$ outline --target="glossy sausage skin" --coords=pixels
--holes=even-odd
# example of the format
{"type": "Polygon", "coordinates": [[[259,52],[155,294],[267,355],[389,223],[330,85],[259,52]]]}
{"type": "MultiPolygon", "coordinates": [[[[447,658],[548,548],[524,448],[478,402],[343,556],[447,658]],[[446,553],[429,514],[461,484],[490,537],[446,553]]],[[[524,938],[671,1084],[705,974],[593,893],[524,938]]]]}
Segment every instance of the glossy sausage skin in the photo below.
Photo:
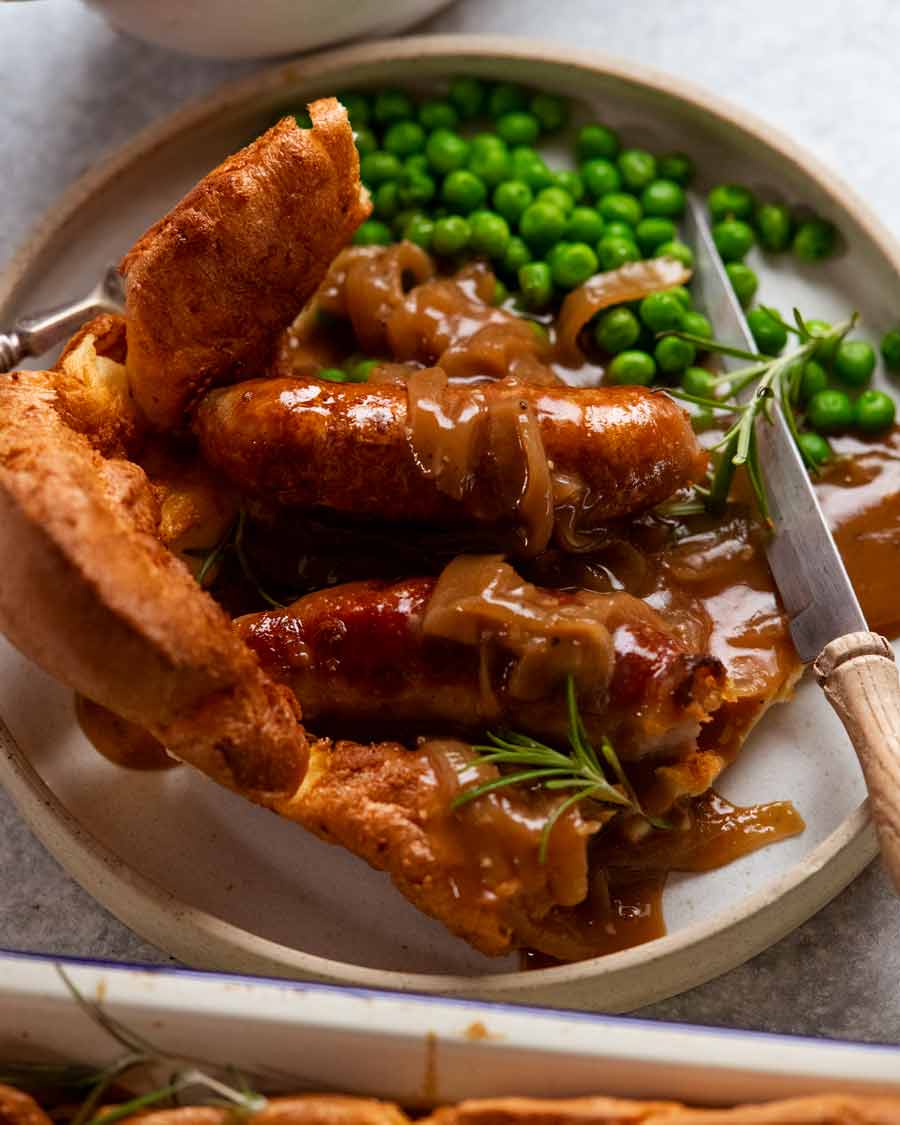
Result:
{"type": "MultiPolygon", "coordinates": [[[[205,458],[244,491],[288,506],[325,507],[353,514],[396,520],[455,521],[467,518],[460,503],[445,496],[419,466],[407,435],[407,390],[402,384],[333,384],[313,377],[253,380],[210,393],[200,405],[194,424],[205,458]]],[[[592,500],[591,520],[594,524],[646,508],[667,499],[680,487],[701,477],[707,463],[684,411],[665,394],[635,387],[584,389],[523,386],[520,395],[533,403],[548,458],[557,472],[582,479],[592,500]]],[[[454,386],[451,394],[469,394],[465,386],[454,386]]]]}
{"type": "MultiPolygon", "coordinates": [[[[291,687],[300,702],[305,722],[372,724],[388,722],[414,725],[416,733],[433,733],[448,724],[474,731],[502,725],[541,737],[565,740],[567,717],[560,683],[554,683],[547,698],[524,701],[510,698],[503,688],[504,668],[493,661],[491,698],[485,701],[480,688],[481,658],[480,647],[425,635],[421,624],[437,579],[415,578],[395,583],[368,581],[350,583],[306,595],[289,607],[241,617],[235,622],[243,640],[257,655],[267,674],[291,687]],[[498,715],[491,705],[498,700],[503,711],[498,715]]],[[[719,704],[725,671],[716,659],[689,651],[655,620],[653,611],[627,594],[613,594],[620,604],[611,631],[614,663],[606,692],[578,702],[591,738],[607,734],[622,758],[633,759],[648,754],[679,754],[694,746],[700,725],[719,704]]],[[[573,595],[555,593],[562,603],[573,595]]]]}

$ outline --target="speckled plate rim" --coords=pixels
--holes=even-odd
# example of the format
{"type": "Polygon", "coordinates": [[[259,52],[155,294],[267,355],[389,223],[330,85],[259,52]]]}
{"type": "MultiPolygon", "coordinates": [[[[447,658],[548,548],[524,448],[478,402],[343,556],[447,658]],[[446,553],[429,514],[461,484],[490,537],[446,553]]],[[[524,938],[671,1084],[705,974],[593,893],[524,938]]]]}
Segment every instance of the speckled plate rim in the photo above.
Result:
{"type": "MultiPolygon", "coordinates": [[[[375,970],[311,955],[260,937],[183,902],[129,866],[85,829],[46,785],[0,719],[0,779],[39,839],[66,869],[96,899],[148,941],[195,967],[301,978],[357,986],[618,1011],[659,1000],[705,982],[749,959],[800,925],[851,882],[878,852],[866,804],[861,805],[796,866],[737,905],[644,946],[578,964],[527,972],[462,976],[375,970]]],[[[79,178],[46,215],[0,277],[0,315],[37,272],[91,196],[132,165],[170,140],[253,98],[287,92],[299,83],[332,78],[345,84],[352,70],[424,60],[457,68],[469,63],[542,62],[617,81],[686,104],[694,111],[740,131],[812,180],[834,208],[881,250],[900,283],[900,245],[852,189],[790,139],[747,112],[689,82],[604,53],[555,48],[500,36],[429,36],[364,44],[292,61],[245,78],[141,131],[133,140],[79,178]]]]}

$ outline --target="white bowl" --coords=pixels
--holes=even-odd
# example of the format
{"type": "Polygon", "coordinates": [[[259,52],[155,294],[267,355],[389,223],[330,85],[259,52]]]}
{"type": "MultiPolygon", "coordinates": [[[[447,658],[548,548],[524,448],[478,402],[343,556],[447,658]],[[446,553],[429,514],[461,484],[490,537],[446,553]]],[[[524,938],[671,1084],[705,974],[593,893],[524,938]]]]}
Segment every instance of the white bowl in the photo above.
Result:
{"type": "Polygon", "coordinates": [[[290,54],[362,37],[397,33],[448,5],[451,0],[336,0],[253,0],[249,13],[246,0],[85,0],[115,28],[155,44],[203,56],[227,58],[263,57],[290,54]]]}

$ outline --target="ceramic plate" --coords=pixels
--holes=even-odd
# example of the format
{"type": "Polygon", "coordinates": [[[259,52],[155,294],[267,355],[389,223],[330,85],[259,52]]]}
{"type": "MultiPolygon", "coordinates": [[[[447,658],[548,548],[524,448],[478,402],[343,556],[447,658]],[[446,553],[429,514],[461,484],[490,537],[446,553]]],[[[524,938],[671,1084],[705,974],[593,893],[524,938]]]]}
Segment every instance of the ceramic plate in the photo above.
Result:
{"type": "MultiPolygon", "coordinates": [[[[665,896],[668,937],[623,953],[570,966],[521,973],[516,959],[491,960],[474,952],[405,902],[382,874],[223,790],[189,769],[143,774],[118,770],[92,751],[74,722],[71,696],[8,647],[0,648],[0,711],[7,724],[0,776],[38,836],[89,892],[143,936],[188,964],[394,988],[612,1010],[634,1008],[695,985],[752,956],[802,922],[846,885],[875,854],[860,772],[842,730],[814,684],[803,683],[793,703],[770,712],[722,783],[723,794],[741,804],[791,798],[808,822],[804,834],[709,874],[672,878],[665,896]]],[[[814,160],[758,121],[682,82],[608,57],[549,50],[516,41],[455,38],[407,39],[342,50],[259,74],[151,129],[71,188],[0,282],[0,320],[77,293],[212,166],[260,132],[279,111],[342,88],[412,81],[423,87],[459,72],[515,80],[577,98],[584,110],[618,126],[630,142],[658,150],[683,148],[693,154],[707,182],[732,178],[806,203],[839,222],[848,248],[826,268],[779,262],[777,274],[757,260],[767,301],[831,320],[851,307],[861,310],[865,332],[873,338],[890,324],[900,268],[900,250],[863,204],[814,160]]]]}

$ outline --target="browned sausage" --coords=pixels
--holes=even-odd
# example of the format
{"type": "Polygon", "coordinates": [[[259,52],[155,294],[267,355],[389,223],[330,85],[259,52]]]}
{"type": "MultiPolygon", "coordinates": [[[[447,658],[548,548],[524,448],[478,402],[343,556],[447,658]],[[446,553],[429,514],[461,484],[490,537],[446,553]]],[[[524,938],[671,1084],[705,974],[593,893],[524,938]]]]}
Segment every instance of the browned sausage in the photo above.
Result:
{"type": "MultiPolygon", "coordinates": [[[[580,709],[592,738],[609,735],[623,759],[650,753],[677,753],[693,747],[702,722],[718,705],[725,672],[717,660],[689,651],[674,638],[651,608],[629,594],[546,591],[520,584],[539,599],[530,633],[539,645],[546,639],[550,651],[536,668],[532,654],[527,685],[510,678],[514,657],[509,640],[496,633],[491,642],[460,643],[446,630],[430,636],[426,616],[438,579],[416,578],[391,584],[375,581],[351,583],[309,594],[284,610],[268,611],[238,619],[238,630],[270,676],[289,685],[300,701],[305,721],[368,724],[390,721],[414,724],[416,733],[429,733],[449,724],[475,731],[500,725],[544,737],[565,740],[567,718],[562,686],[567,668],[559,663],[562,646],[572,639],[573,618],[556,615],[565,606],[585,628],[575,643],[583,647],[601,639],[589,658],[589,693],[579,692],[580,709]],[[491,684],[485,692],[485,657],[491,684]]],[[[527,593],[529,610],[536,600],[527,593]]]]}
{"type": "MultiPolygon", "coordinates": [[[[408,388],[397,384],[333,384],[313,377],[252,380],[205,396],[194,423],[206,459],[247,492],[291,506],[322,506],[350,513],[396,520],[459,521],[471,510],[440,490],[417,458],[407,432],[408,388]]],[[[684,411],[667,395],[634,387],[582,389],[522,385],[515,394],[533,410],[554,477],[574,479],[588,500],[590,526],[660,503],[684,484],[700,479],[707,463],[684,411]]],[[[490,464],[482,464],[483,475],[474,490],[481,502],[488,503],[491,486],[490,464]]],[[[469,387],[451,384],[445,392],[456,405],[473,391],[469,387]]]]}

